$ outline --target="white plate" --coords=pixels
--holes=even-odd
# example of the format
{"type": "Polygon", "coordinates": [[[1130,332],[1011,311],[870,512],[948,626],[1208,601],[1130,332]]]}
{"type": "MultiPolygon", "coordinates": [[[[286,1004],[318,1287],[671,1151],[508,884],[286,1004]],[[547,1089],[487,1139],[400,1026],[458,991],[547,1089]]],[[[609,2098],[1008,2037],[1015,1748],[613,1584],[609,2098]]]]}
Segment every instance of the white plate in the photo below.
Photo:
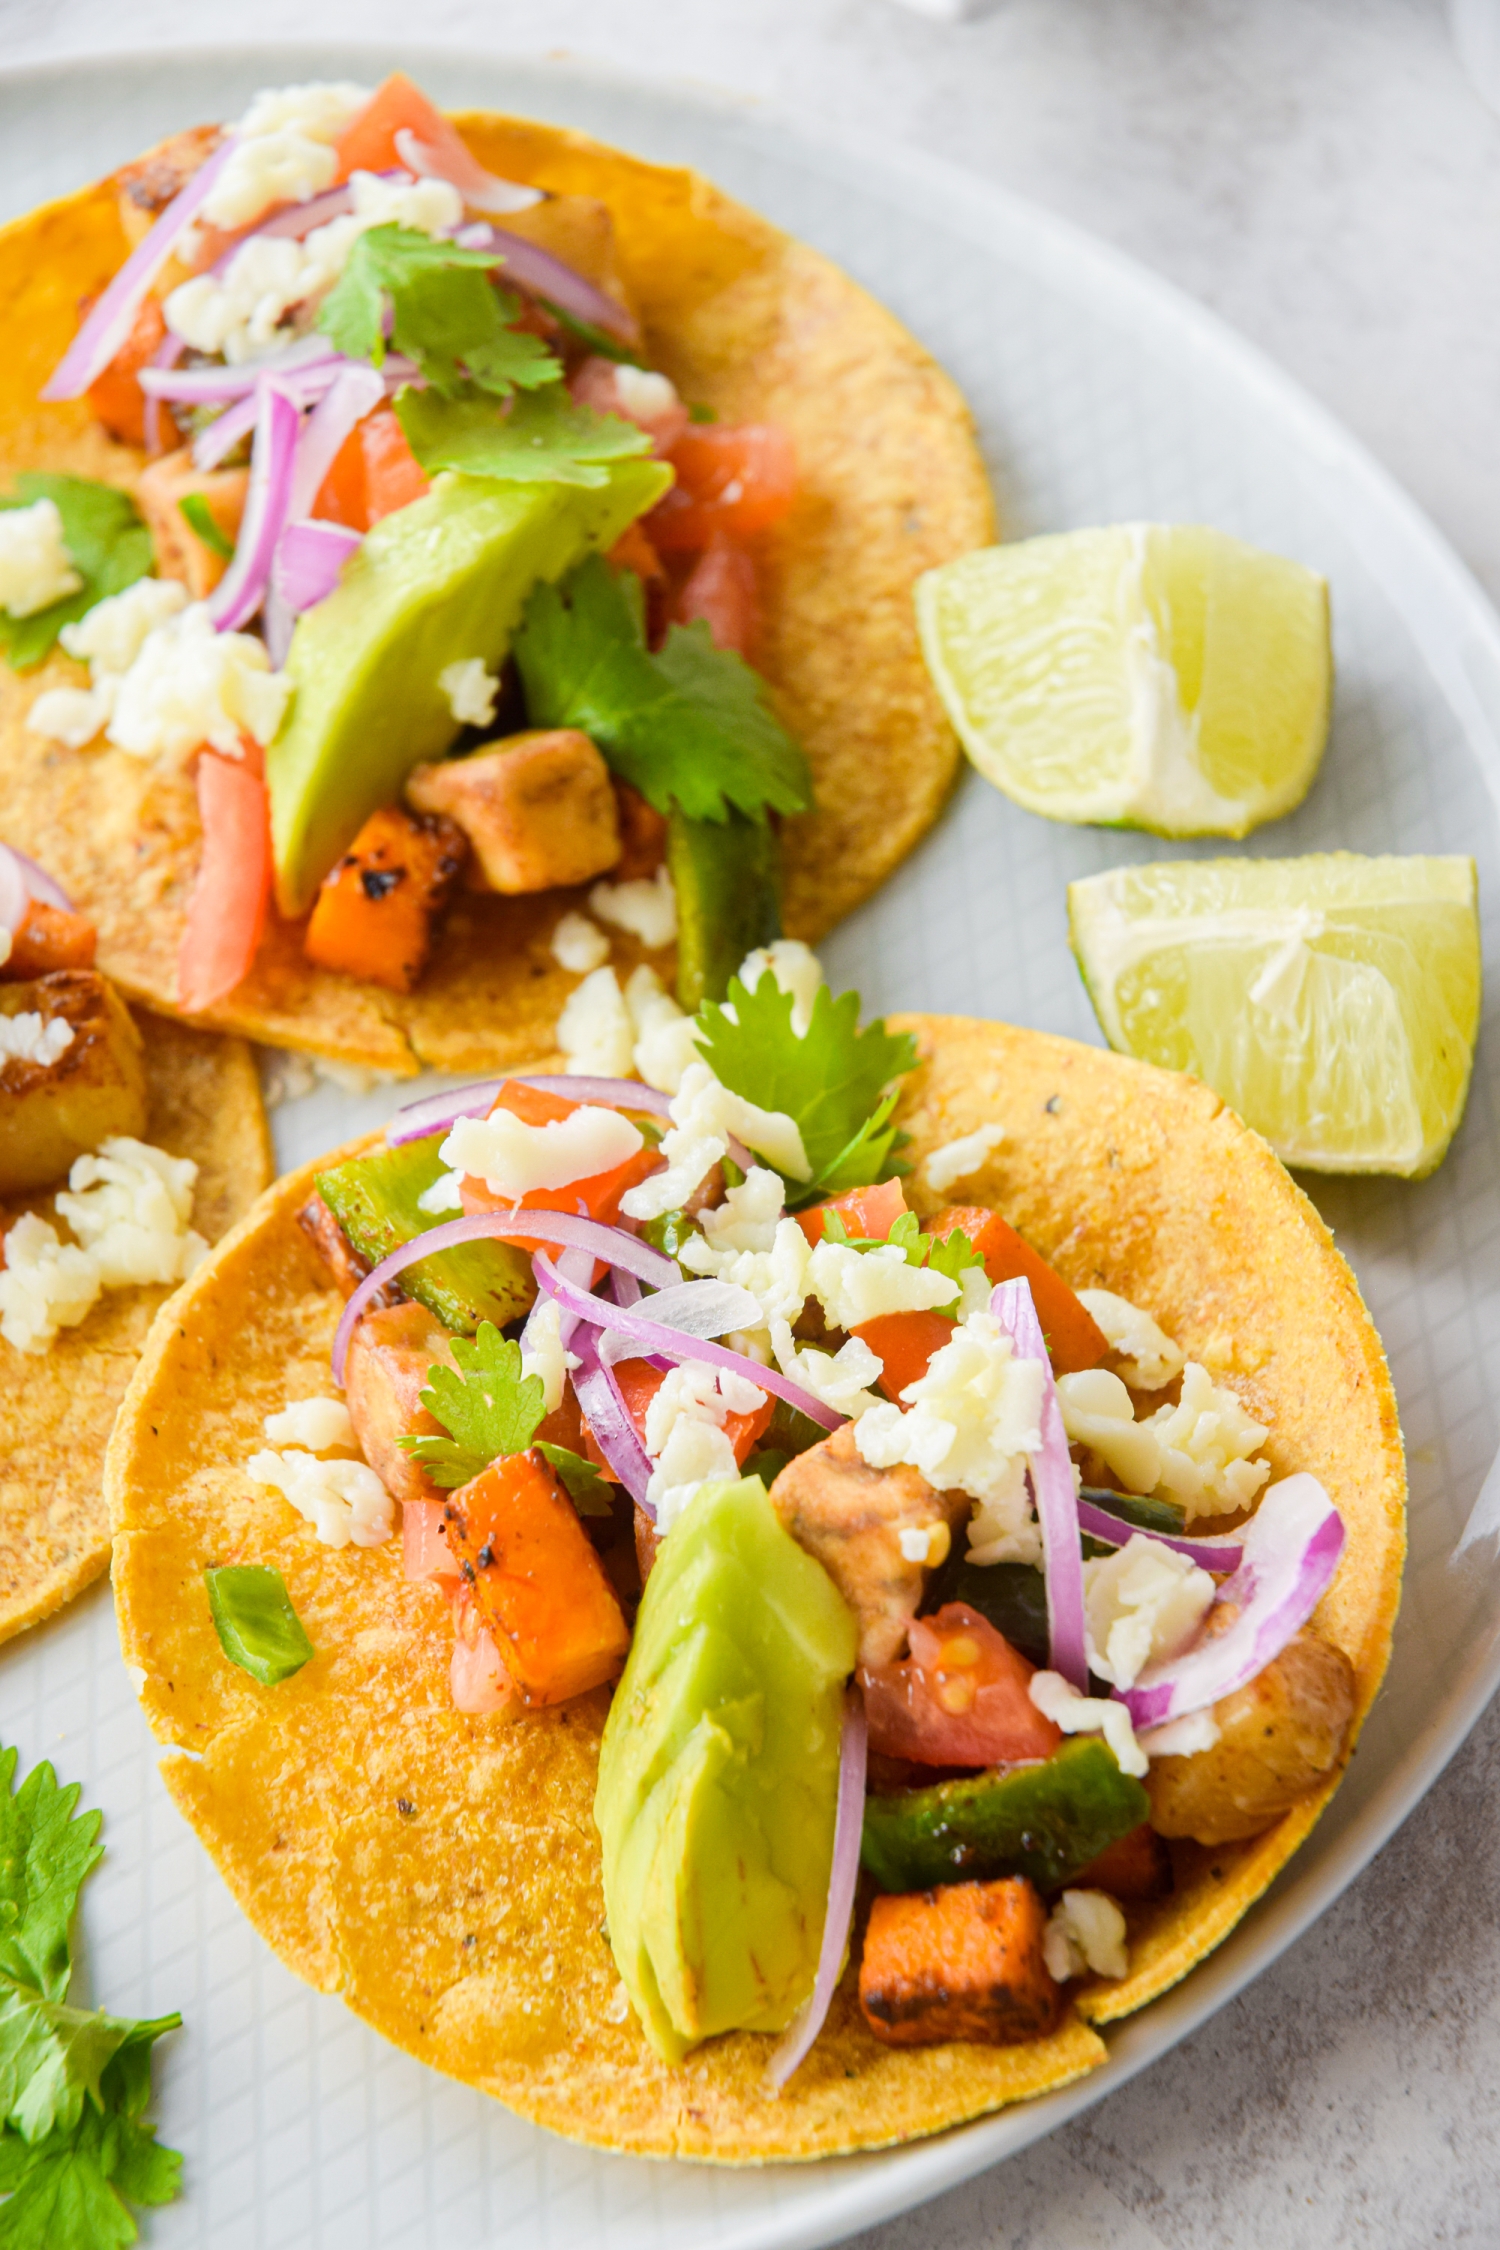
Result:
{"type": "MultiPolygon", "coordinates": [[[[1500,1434],[1500,1146],[1496,1130],[1500,1045],[1487,1011],[1468,1117],[1446,1165],[1428,1183],[1312,1183],[1386,1338],[1411,1451],[1411,1558],[1391,1674],[1336,1804],[1266,1902],[1187,1984],[1111,2035],[1109,2064],[1074,2088],[908,2150],[805,2167],[736,2172],[597,2156],[536,2131],[401,2056],[283,1971],[249,1929],[159,1786],[151,1743],[119,1665],[105,1590],[0,1655],[0,1731],[29,1760],[47,1754],[105,1811],[108,1854],[83,1913],[90,1979],[114,2010],[186,2015],[158,2070],[163,2136],[187,2151],[187,2197],[151,2224],[153,2242],[224,2250],[507,2245],[509,2250],[797,2250],[887,2218],[1032,2142],[1162,2054],[1276,1957],[1344,1888],[1430,1784],[1500,1680],[1500,1479],[1473,1520],[1485,1533],[1458,1553],[1500,1434]]],[[[1302,558],[1332,578],[1339,685],[1332,747],[1310,802],[1248,850],[1474,851],[1486,902],[1496,886],[1500,628],[1485,599],[1439,537],[1383,473],[1291,384],[1215,321],[1113,253],[1016,200],[928,161],[816,143],[746,108],[567,68],[436,51],[400,58],[439,99],[550,116],[662,159],[687,161],[840,260],[900,313],[954,374],[973,403],[1010,532],[1146,517],[1207,521],[1302,558]]],[[[889,887],[825,948],[834,984],[858,983],[869,1004],[989,1014],[1097,1040],[1065,942],[1064,885],[1070,877],[1167,850],[1148,839],[1059,827],[1020,813],[970,774],[954,809],[889,887]]],[[[235,113],[255,86],[317,76],[373,76],[393,58],[344,47],[110,60],[0,76],[0,216],[103,172],[175,126],[235,113]]],[[[283,1161],[300,1161],[394,1106],[389,1088],[361,1103],[326,1088],[276,1116],[283,1161]]]]}

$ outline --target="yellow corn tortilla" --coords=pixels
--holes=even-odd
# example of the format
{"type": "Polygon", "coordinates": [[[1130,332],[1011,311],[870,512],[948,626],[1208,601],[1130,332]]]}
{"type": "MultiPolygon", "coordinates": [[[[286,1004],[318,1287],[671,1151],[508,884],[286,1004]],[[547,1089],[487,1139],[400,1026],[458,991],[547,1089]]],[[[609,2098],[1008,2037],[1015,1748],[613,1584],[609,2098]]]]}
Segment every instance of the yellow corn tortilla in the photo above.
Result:
{"type": "MultiPolygon", "coordinates": [[[[615,2149],[734,2162],[819,2157],[917,2137],[1062,2085],[1106,2059],[1094,2025],[1153,1998],[1228,1933],[1308,1829],[1319,1798],[1255,1841],[1183,1860],[1184,1884],[1172,1899],[1131,1912],[1131,1976],[1069,1987],[1075,2003],[1055,2036],[1025,2046],[882,2047],[859,2018],[850,1968],[813,2053],[779,2101],[762,2087],[769,2040],[740,2034],[708,2042],[674,2072],[653,2056],[629,2011],[605,1938],[592,1794],[607,1691],[512,1724],[459,1714],[448,1705],[449,1615],[440,1593],[402,1579],[398,1539],[370,1551],[323,1549],[286,1503],[243,1473],[266,1416],[293,1398],[331,1392],[328,1351],[340,1304],[293,1220],[315,1167],[275,1186],[156,1327],[121,1413],[107,1464],[121,1645],[160,1740],[167,1784],[257,1928],[287,1963],[413,2054],[559,2132],[615,2149]],[[278,1567],[318,1654],[292,1681],[266,1692],[223,1659],[210,1618],[202,1570],[233,1559],[278,1567]]],[[[1265,1145],[1194,1080],[1033,1032],[956,1018],[908,1017],[924,1053],[900,1103],[915,1159],[993,1119],[1006,1137],[963,1195],[1000,1206],[1075,1284],[1127,1292],[1270,1423],[1274,1470],[1309,1469],[1323,1480],[1349,1527],[1346,1557],[1316,1620],[1354,1663],[1362,1719],[1386,1664],[1404,1546],[1402,1450],[1384,1357],[1348,1269],[1312,1207],[1265,1145]]]]}
{"type": "MultiPolygon", "coordinates": [[[[108,1513],[102,1490],[104,1454],[115,1413],[156,1313],[171,1291],[160,1287],[107,1290],[82,1324],[62,1331],[44,1354],[20,1353],[0,1337],[0,1642],[58,1610],[105,1570],[109,1556],[108,1513]]],[[[191,1223],[213,1243],[243,1216],[275,1172],[254,1063],[247,1046],[142,1013],[149,1104],[145,1138],[175,1156],[192,1157],[199,1165],[191,1223]]],[[[53,1218],[51,1197],[30,1193],[0,1204],[0,1232],[26,1211],[53,1218]]]]}
{"type": "MultiPolygon", "coordinates": [[[[724,421],[773,420],[790,430],[798,450],[799,494],[792,514],[762,542],[762,664],[783,720],[808,751],[819,808],[785,827],[787,933],[813,941],[881,884],[934,821],[956,777],[959,750],[920,660],[910,590],[920,572],[996,537],[992,502],[967,409],[957,390],[905,328],[836,267],[686,170],[652,165],[556,128],[474,112],[456,120],[481,161],[501,173],[609,206],[620,284],[642,317],[649,358],[724,421]]],[[[553,961],[548,943],[560,915],[585,903],[579,892],[510,899],[461,897],[420,987],[409,998],[307,964],[299,924],[273,923],[251,975],[227,1001],[197,1019],[212,1027],[390,1072],[498,1070],[551,1048],[557,1015],[577,981],[553,961]]],[[[61,655],[22,680],[0,665],[0,764],[9,840],[40,857],[100,930],[100,964],[128,994],[170,1012],[176,1003],[176,956],[201,841],[192,782],[107,747],[71,752],[24,729],[25,710],[48,686],[83,683],[82,671],[61,655]]],[[[82,403],[43,408],[37,394],[75,332],[78,301],[104,286],[126,254],[109,179],[0,229],[0,311],[9,345],[0,368],[0,493],[23,468],[66,470],[131,486],[143,457],[107,438],[82,403]]],[[[615,940],[621,974],[643,957],[633,939],[615,940]]],[[[670,950],[648,956],[670,983],[670,950]]]]}

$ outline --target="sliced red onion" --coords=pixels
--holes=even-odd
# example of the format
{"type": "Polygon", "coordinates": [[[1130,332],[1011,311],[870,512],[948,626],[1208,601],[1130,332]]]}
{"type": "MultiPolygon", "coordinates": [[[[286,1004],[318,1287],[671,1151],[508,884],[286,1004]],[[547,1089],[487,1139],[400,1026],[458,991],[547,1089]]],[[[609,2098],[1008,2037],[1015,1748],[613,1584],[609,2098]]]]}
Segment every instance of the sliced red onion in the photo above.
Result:
{"type": "MultiPolygon", "coordinates": [[[[183,369],[159,359],[139,373],[140,386],[148,395],[188,404],[213,404],[233,401],[253,391],[263,378],[305,371],[326,364],[331,370],[350,364],[321,336],[303,338],[272,357],[233,366],[206,365],[183,369]]],[[[186,348],[180,339],[174,339],[179,356],[186,348]]]]}
{"type": "Polygon", "coordinates": [[[1244,1558],[1235,1574],[1218,1589],[1217,1606],[1236,1604],[1239,1614],[1224,1631],[1142,1674],[1132,1689],[1113,1692],[1125,1704],[1138,1731],[1207,1708],[1257,1677],[1308,1620],[1334,1576],[1344,1545],[1346,1528],[1320,1482],[1307,1473],[1298,1473],[1268,1488],[1242,1534],[1244,1558]]]}
{"type": "Polygon", "coordinates": [[[275,588],[291,611],[299,614],[325,599],[337,584],[343,564],[362,543],[361,533],[331,522],[312,519],[287,524],[276,550],[273,573],[275,588]]]}
{"type": "MultiPolygon", "coordinates": [[[[710,1342],[688,1336],[633,1309],[618,1307],[562,1279],[547,1259],[539,1254],[535,1266],[544,1285],[564,1308],[595,1327],[611,1329],[643,1347],[646,1354],[657,1355],[679,1364],[690,1360],[731,1371],[787,1402],[825,1429],[836,1429],[846,1418],[774,1368],[710,1342]]],[[[623,1258],[618,1261],[630,1270],[642,1271],[623,1258]]]]}
{"type": "Polygon", "coordinates": [[[1031,1458],[1030,1469],[1042,1537],[1048,1614],[1050,1666],[1086,1694],[1088,1675],[1077,1489],[1050,1362],[1028,1282],[1021,1278],[996,1285],[989,1306],[1004,1332],[1011,1336],[1016,1358],[1039,1361],[1043,1372],[1043,1394],[1040,1419],[1041,1449],[1031,1458]]]}
{"type": "Polygon", "coordinates": [[[267,586],[261,609],[261,629],[268,657],[273,670],[282,670],[289,655],[297,617],[277,587],[273,573],[272,582],[267,586]]]}
{"type": "Polygon", "coordinates": [[[1233,1572],[1239,1568],[1242,1558],[1241,1534],[1219,1535],[1200,1540],[1163,1532],[1127,1521],[1081,1496],[1076,1503],[1080,1529],[1089,1536],[1118,1548],[1123,1547],[1134,1534],[1150,1539],[1183,1555],[1205,1570],[1220,1573],[1233,1572]]]}
{"type": "Polygon", "coordinates": [[[455,134],[453,147],[435,148],[419,139],[411,129],[403,127],[395,135],[395,148],[405,164],[420,177],[442,179],[459,189],[469,207],[497,214],[520,212],[544,200],[544,191],[504,180],[484,169],[455,134]]]}
{"type": "Polygon", "coordinates": [[[611,1366],[602,1358],[593,1331],[580,1327],[573,1342],[579,1364],[571,1376],[576,1399],[601,1453],[627,1492],[654,1522],[656,1511],[646,1497],[653,1466],[633,1422],[611,1366]]]}
{"type": "Polygon", "coordinates": [[[73,912],[70,899],[53,877],[35,861],[13,846],[0,844],[0,855],[16,864],[25,893],[31,898],[53,906],[64,912],[73,912]]]}
{"type": "Polygon", "coordinates": [[[490,227],[487,243],[474,246],[495,248],[503,263],[503,278],[516,283],[525,291],[632,346],[640,343],[639,325],[628,311],[574,269],[533,242],[500,227],[490,227]]]}
{"type": "MultiPolygon", "coordinates": [[[[162,437],[160,401],[147,388],[142,420],[144,445],[149,456],[156,457],[164,450],[162,437]]],[[[153,371],[163,373],[175,367],[187,349],[184,340],[169,332],[163,338],[147,370],[143,370],[140,378],[144,386],[146,375],[153,371]]]]}
{"type": "Polygon", "coordinates": [[[810,2051],[825,2021],[843,1967],[857,1884],[864,1813],[868,1739],[863,1700],[856,1685],[847,1689],[840,1756],[836,1818],[827,1903],[814,1990],[772,2054],[766,2075],[778,2094],[810,2051]]]}
{"type": "Polygon", "coordinates": [[[385,380],[379,372],[359,363],[344,361],[299,435],[290,507],[293,519],[309,519],[319,492],[350,432],[385,398],[385,380]]]}
{"type": "Polygon", "coordinates": [[[162,213],[93,306],[69,348],[40,394],[44,400],[54,401],[81,397],[125,344],[141,303],[237,145],[231,136],[214,151],[162,213]]]}
{"type": "Polygon", "coordinates": [[[242,523],[233,561],[207,601],[209,618],[220,632],[239,628],[255,614],[265,595],[276,550],[286,520],[299,424],[298,408],[279,386],[266,381],[260,391],[250,478],[242,523]]]}
{"type": "Polygon", "coordinates": [[[21,867],[8,849],[0,848],[0,931],[12,938],[24,919],[30,904],[30,894],[21,867]]]}
{"type": "Polygon", "coordinates": [[[256,369],[257,387],[225,409],[193,441],[194,466],[205,472],[218,465],[256,424],[262,388],[270,381],[300,410],[312,406],[326,394],[345,363],[334,357],[267,377],[264,368],[256,369]]]}
{"type": "MultiPolygon", "coordinates": [[[[627,1308],[640,1303],[643,1293],[639,1282],[634,1275],[616,1269],[610,1277],[611,1293],[616,1305],[627,1308]]],[[[559,1270],[563,1270],[563,1261],[559,1261],[559,1270]]],[[[578,1277],[569,1274],[570,1279],[578,1277]]]]}
{"type": "MultiPolygon", "coordinates": [[[[557,1262],[557,1270],[570,1280],[586,1288],[591,1281],[595,1263],[592,1253],[575,1248],[562,1251],[557,1262]]],[[[523,1353],[534,1349],[536,1324],[545,1307],[553,1302],[538,1283],[537,1296],[528,1315],[519,1340],[523,1353]]],[[[578,1325],[577,1318],[558,1307],[560,1340],[566,1347],[578,1325]]],[[[611,1277],[616,1286],[625,1277],[617,1271],[611,1277]]],[[[631,1276],[630,1285],[639,1291],[639,1283],[631,1276]]],[[[535,1253],[532,1266],[535,1271],[535,1253]]]]}
{"type": "MultiPolygon", "coordinates": [[[[335,1338],[332,1357],[335,1380],[342,1383],[349,1338],[370,1300],[383,1285],[423,1258],[466,1242],[485,1239],[549,1241],[563,1248],[579,1248],[613,1265],[622,1265],[654,1286],[665,1286],[680,1279],[675,1263],[629,1234],[591,1219],[544,1210],[487,1211],[452,1220],[426,1230],[392,1252],[366,1275],[346,1304],[335,1338]]],[[[558,1271],[543,1259],[549,1278],[559,1282],[558,1271]]],[[[600,1301],[580,1291],[590,1308],[600,1301]]],[[[614,1308],[601,1308],[618,1320],[614,1308]]]]}
{"type": "Polygon", "coordinates": [[[567,1099],[626,1107],[662,1115],[668,1114],[671,1098],[631,1079],[564,1075],[528,1075],[511,1080],[496,1077],[425,1098],[400,1110],[385,1131],[387,1144],[394,1147],[449,1129],[459,1118],[487,1116],[503,1083],[513,1082],[567,1099]]]}
{"type": "Polygon", "coordinates": [[[759,1302],[744,1288],[714,1279],[697,1279],[674,1283],[651,1294],[647,1317],[679,1335],[703,1340],[762,1324],[763,1316],[759,1302]]]}

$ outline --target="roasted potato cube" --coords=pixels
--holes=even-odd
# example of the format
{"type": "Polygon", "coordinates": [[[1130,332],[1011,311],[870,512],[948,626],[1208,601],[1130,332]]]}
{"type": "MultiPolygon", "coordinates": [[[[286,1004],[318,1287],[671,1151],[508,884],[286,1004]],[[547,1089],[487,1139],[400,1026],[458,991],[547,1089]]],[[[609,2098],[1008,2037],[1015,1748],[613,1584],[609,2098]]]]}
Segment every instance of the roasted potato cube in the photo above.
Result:
{"type": "Polygon", "coordinates": [[[434,1364],[455,1365],[448,1332],[425,1307],[415,1302],[405,1302],[364,1316],[357,1324],[350,1342],[345,1378],[347,1406],[362,1453],[393,1496],[403,1502],[440,1500],[446,1497],[397,1441],[402,1435],[442,1435],[439,1423],[419,1404],[434,1364]]]}
{"type": "Polygon", "coordinates": [[[1169,1756],[1152,1761],[1148,1782],[1152,1827],[1167,1837],[1189,1837],[1207,1846],[1243,1839],[1260,1833],[1336,1769],[1353,1714],[1355,1685],[1353,1669],[1343,1652],[1304,1628],[1256,1678],[1212,1707],[1221,1734],[1213,1748],[1185,1756],[1169,1756]]]}
{"type": "Polygon", "coordinates": [[[9,956],[0,967],[0,976],[9,981],[35,979],[56,971],[92,969],[98,939],[94,925],[85,917],[32,898],[21,923],[13,935],[9,956]]]}
{"type": "Polygon", "coordinates": [[[318,966],[368,979],[403,994],[413,990],[430,956],[438,921],[450,900],[468,851],[463,834],[451,821],[390,806],[373,814],[320,886],[303,944],[308,959],[318,966]]]}
{"type": "Polygon", "coordinates": [[[590,737],[574,729],[526,732],[465,757],[417,767],[407,783],[407,802],[422,812],[446,815],[461,827],[473,848],[469,886],[513,895],[584,884],[615,866],[621,855],[621,838],[616,799],[607,766],[590,737]]]}
{"type": "Polygon", "coordinates": [[[616,777],[614,783],[621,843],[620,858],[613,871],[618,882],[648,878],[654,875],[666,856],[667,821],[639,791],[616,777]]]}
{"type": "Polygon", "coordinates": [[[67,1023],[73,1036],[51,1062],[0,1051],[0,1194],[9,1195],[53,1185],[65,1177],[74,1159],[113,1135],[140,1136],[145,1126],[147,1099],[141,1037],[123,1002],[103,977],[92,971],[60,971],[29,982],[0,984],[0,1014],[12,1025],[19,1017],[34,1017],[39,1035],[55,1022],[67,1023]]]}
{"type": "Polygon", "coordinates": [[[227,570],[227,557],[219,554],[192,527],[180,503],[201,498],[212,521],[231,549],[237,540],[248,489],[249,470],[244,468],[199,472],[194,466],[191,450],[183,447],[150,464],[140,476],[135,497],[152,536],[159,576],[180,581],[195,601],[206,598],[227,570]]]}
{"type": "Polygon", "coordinates": [[[1048,1912],[1031,1881],[1017,1877],[940,1886],[932,1892],[879,1896],[872,1907],[859,1973],[859,2003],[868,2027],[888,2045],[911,2046],[960,2040],[1005,2045],[1041,2037],[1055,2028],[1062,2007],[1059,1988],[1046,1965],[1043,1947],[1048,1912]]]}

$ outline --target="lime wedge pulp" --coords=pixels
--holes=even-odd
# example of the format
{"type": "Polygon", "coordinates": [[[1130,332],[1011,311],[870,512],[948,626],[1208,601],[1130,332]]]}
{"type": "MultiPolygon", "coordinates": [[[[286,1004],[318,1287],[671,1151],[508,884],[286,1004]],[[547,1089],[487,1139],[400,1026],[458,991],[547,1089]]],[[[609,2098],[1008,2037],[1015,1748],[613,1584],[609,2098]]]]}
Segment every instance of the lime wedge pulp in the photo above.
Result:
{"type": "Polygon", "coordinates": [[[1285,860],[1168,862],[1118,869],[1069,885],[1069,936],[1100,1025],[1112,1048],[1154,1063],[1198,1074],[1291,1165],[1335,1173],[1376,1172],[1422,1177],[1442,1160],[1463,1112],[1479,1019],[1481,977],[1475,865],[1467,857],[1366,857],[1341,853],[1285,860]]]}
{"type": "Polygon", "coordinates": [[[1202,527],[1134,524],[1048,536],[977,551],[922,575],[916,586],[918,626],[929,670],[969,756],[982,774],[1026,809],[1060,820],[1142,828],[1164,836],[1241,835],[1300,804],[1315,775],[1327,736],[1332,671],[1326,581],[1303,566],[1202,527]]]}

